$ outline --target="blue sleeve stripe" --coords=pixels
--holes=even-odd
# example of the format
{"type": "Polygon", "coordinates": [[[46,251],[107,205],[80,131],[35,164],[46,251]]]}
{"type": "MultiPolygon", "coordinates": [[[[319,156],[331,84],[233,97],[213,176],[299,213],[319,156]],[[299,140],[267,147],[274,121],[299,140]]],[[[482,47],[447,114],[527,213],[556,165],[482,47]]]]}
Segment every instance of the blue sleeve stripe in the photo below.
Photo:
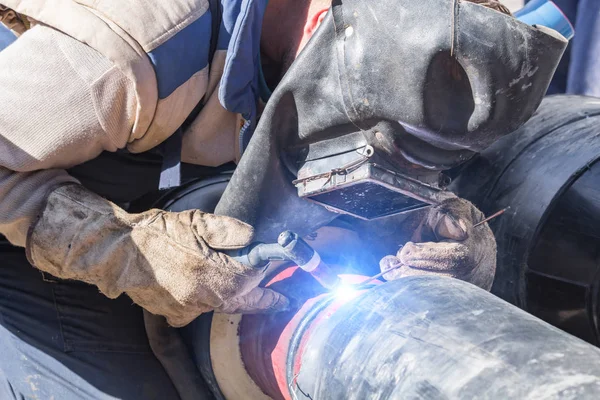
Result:
{"type": "Polygon", "coordinates": [[[211,30],[211,16],[208,9],[201,17],[179,32],[167,41],[148,53],[149,58],[154,67],[157,78],[159,100],[167,97],[188,80],[196,73],[205,68],[208,64],[211,30]]]}
{"type": "Polygon", "coordinates": [[[2,50],[14,41],[16,38],[12,32],[2,24],[0,24],[0,51],[2,50]]]}

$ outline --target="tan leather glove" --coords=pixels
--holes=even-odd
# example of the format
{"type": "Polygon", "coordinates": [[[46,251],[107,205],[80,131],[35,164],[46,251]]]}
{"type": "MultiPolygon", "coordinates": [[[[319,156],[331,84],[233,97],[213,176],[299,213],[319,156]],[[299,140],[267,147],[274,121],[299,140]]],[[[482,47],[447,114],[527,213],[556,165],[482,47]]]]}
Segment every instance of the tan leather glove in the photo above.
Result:
{"type": "Polygon", "coordinates": [[[423,275],[440,275],[452,277],[472,283],[486,290],[490,290],[493,282],[496,266],[496,244],[494,236],[487,223],[472,227],[486,217],[471,203],[458,197],[454,197],[443,201],[440,205],[432,207],[415,232],[411,242],[406,243],[395,256],[388,256],[383,258],[380,263],[381,272],[384,272],[397,265],[403,266],[384,275],[385,280],[394,280],[404,276],[423,275]]]}
{"type": "Polygon", "coordinates": [[[271,290],[257,287],[263,277],[263,272],[239,263],[217,250],[240,248],[250,244],[254,230],[248,225],[232,218],[203,213],[199,211],[171,212],[152,210],[139,214],[129,214],[114,204],[76,184],[61,186],[51,192],[41,213],[30,229],[27,244],[28,259],[34,266],[59,278],[80,280],[95,285],[109,298],[116,298],[124,292],[136,303],[152,313],[165,316],[172,326],[184,326],[202,313],[213,310],[230,313],[285,309],[289,303],[285,297],[271,290]]]}

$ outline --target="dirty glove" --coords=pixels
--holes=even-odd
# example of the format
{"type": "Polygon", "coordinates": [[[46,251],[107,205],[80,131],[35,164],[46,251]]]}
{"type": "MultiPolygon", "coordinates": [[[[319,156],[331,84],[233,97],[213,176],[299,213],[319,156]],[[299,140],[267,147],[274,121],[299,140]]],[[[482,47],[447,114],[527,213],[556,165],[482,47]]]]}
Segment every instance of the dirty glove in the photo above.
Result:
{"type": "Polygon", "coordinates": [[[169,212],[154,209],[140,214],[129,214],[114,204],[76,184],[61,186],[51,192],[41,213],[30,229],[27,242],[27,257],[34,266],[59,278],[80,280],[98,286],[101,292],[110,298],[116,298],[124,292],[136,303],[152,313],[165,316],[170,324],[176,326],[186,325],[202,313],[213,310],[230,313],[285,309],[288,303],[286,298],[274,291],[257,287],[263,277],[263,272],[239,263],[217,250],[240,248],[249,244],[254,233],[250,226],[232,218],[203,213],[199,211],[169,212]]]}
{"type": "Polygon", "coordinates": [[[384,275],[385,280],[393,280],[404,276],[421,275],[439,275],[452,277],[470,282],[486,290],[490,290],[492,285],[496,266],[496,244],[494,236],[487,223],[474,227],[474,225],[483,220],[485,216],[471,203],[457,197],[452,197],[431,208],[413,235],[412,241],[405,244],[395,256],[388,256],[383,258],[380,263],[381,272],[384,272],[397,265],[401,267],[384,275]]]}

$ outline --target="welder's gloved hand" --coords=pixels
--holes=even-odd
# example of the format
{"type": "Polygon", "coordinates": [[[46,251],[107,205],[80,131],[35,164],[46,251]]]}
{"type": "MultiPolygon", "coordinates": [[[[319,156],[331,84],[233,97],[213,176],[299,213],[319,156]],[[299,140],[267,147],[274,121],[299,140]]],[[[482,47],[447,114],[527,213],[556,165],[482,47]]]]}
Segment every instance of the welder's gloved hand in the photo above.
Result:
{"type": "Polygon", "coordinates": [[[403,266],[384,275],[385,280],[392,280],[407,276],[420,275],[439,275],[452,277],[470,282],[486,290],[490,290],[493,282],[496,266],[496,244],[494,236],[487,223],[474,227],[479,222],[486,217],[471,203],[457,197],[453,197],[444,201],[436,207],[432,207],[415,232],[411,242],[406,243],[396,255],[384,257],[380,263],[382,273],[397,265],[403,266]]]}
{"type": "Polygon", "coordinates": [[[254,233],[251,226],[232,218],[203,213],[197,210],[178,213],[152,210],[139,214],[129,214],[114,204],[76,184],[68,184],[57,188],[51,192],[41,213],[30,229],[27,242],[27,253],[29,261],[38,268],[59,278],[80,280],[95,285],[109,298],[115,298],[125,292],[136,303],[152,313],[165,316],[172,326],[184,326],[202,313],[213,310],[229,313],[240,312],[276,311],[287,308],[288,300],[274,291],[257,287],[263,277],[263,272],[237,262],[217,250],[241,248],[249,244],[254,233]]]}

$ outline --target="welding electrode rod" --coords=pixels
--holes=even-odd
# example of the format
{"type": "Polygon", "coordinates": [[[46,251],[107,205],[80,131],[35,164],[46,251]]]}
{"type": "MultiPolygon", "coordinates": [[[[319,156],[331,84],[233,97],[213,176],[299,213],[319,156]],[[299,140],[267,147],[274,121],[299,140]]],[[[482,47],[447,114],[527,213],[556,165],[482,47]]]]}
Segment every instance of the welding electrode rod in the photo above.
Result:
{"type": "Polygon", "coordinates": [[[393,271],[402,267],[402,264],[398,264],[385,271],[379,273],[369,278],[368,279],[368,280],[363,283],[366,283],[372,281],[380,277],[381,277],[389,272],[393,271]]]}
{"type": "Polygon", "coordinates": [[[472,226],[474,228],[483,224],[505,213],[510,207],[507,207],[497,212],[486,218],[480,222],[472,226]]]}
{"type": "Polygon", "coordinates": [[[360,289],[365,286],[366,286],[371,282],[383,276],[383,275],[400,268],[403,264],[400,263],[396,265],[385,271],[379,273],[366,279],[366,280],[356,286],[355,289],[360,289]]]}
{"type": "MultiPolygon", "coordinates": [[[[389,272],[393,271],[402,267],[402,264],[399,264],[387,270],[370,277],[366,280],[358,285],[357,288],[364,286],[373,281],[381,277],[389,272]]],[[[472,227],[474,228],[483,224],[505,213],[510,207],[507,207],[495,213],[476,224],[472,227]]]]}

